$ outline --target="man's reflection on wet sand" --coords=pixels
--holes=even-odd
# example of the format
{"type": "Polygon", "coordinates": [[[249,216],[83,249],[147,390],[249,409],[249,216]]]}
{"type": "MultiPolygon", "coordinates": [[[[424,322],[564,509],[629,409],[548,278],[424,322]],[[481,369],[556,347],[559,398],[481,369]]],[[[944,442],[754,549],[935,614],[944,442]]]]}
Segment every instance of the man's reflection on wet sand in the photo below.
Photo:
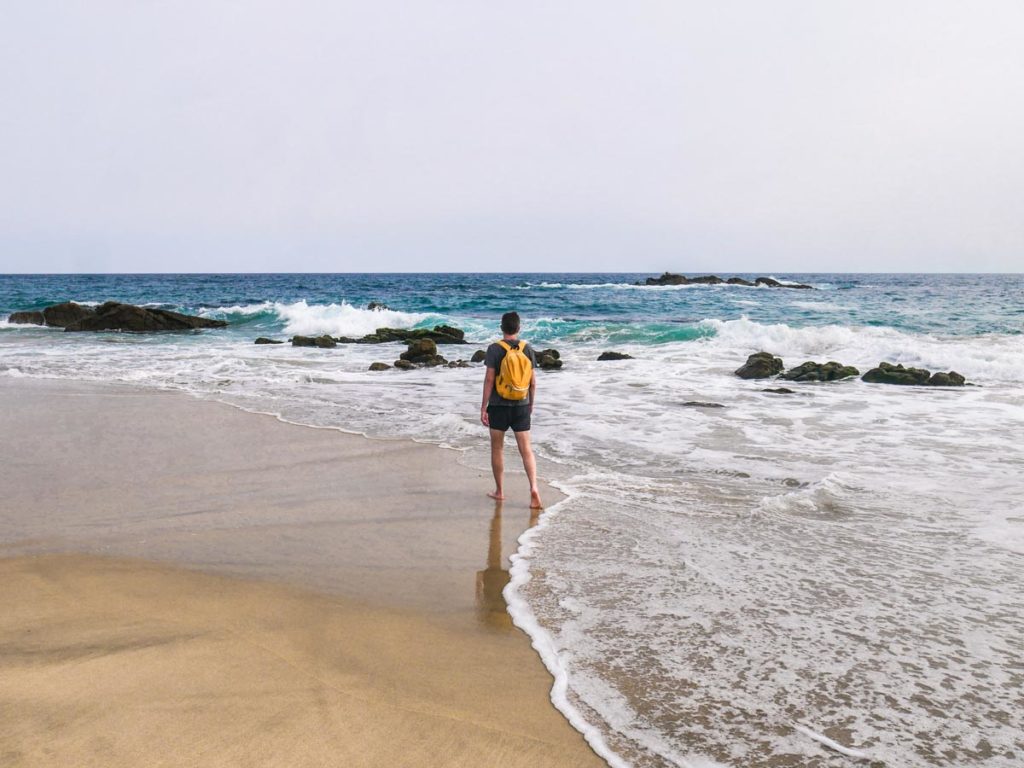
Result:
{"type": "MultiPolygon", "coordinates": [[[[512,620],[507,611],[507,604],[503,595],[503,590],[510,580],[509,571],[502,567],[505,563],[502,551],[502,503],[497,501],[490,527],[487,557],[485,569],[477,572],[476,585],[476,593],[478,617],[483,624],[496,629],[507,629],[512,627],[512,620]]],[[[528,528],[533,526],[539,521],[539,509],[531,512],[528,528]]]]}

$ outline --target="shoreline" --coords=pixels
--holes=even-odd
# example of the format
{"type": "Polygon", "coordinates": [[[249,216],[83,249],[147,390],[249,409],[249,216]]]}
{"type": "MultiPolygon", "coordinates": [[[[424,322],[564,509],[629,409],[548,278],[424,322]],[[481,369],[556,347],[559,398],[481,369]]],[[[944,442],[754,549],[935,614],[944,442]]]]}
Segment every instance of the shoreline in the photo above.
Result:
{"type": "Polygon", "coordinates": [[[603,765],[550,702],[551,680],[524,634],[513,628],[501,592],[508,579],[508,555],[530,522],[526,493],[513,480],[511,499],[499,510],[485,495],[487,482],[430,445],[368,439],[338,430],[311,429],[178,393],[67,381],[0,380],[4,432],[13,436],[0,478],[11,491],[0,533],[0,575],[7,586],[0,639],[10,650],[0,663],[1,754],[14,765],[162,764],[161,739],[175,742],[174,763],[202,758],[204,764],[274,764],[433,765],[441,754],[450,765],[603,765]],[[149,739],[137,739],[122,727],[126,718],[149,739]]]}

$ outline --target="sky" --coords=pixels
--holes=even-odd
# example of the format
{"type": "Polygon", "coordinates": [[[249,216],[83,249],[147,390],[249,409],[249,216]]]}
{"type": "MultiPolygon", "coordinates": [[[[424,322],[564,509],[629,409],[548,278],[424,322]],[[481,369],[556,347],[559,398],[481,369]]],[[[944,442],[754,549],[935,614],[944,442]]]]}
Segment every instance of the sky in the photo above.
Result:
{"type": "Polygon", "coordinates": [[[0,15],[0,272],[551,271],[813,272],[848,271],[1023,271],[1024,262],[1024,4],[1018,0],[891,0],[544,2],[291,0],[33,2],[7,3],[0,15]]]}

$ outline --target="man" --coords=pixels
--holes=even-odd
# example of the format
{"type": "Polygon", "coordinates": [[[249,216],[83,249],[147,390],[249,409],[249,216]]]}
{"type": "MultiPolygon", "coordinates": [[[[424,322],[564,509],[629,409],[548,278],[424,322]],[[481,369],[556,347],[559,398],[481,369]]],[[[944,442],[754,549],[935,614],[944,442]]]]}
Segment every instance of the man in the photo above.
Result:
{"type": "Polygon", "coordinates": [[[505,499],[503,488],[503,450],[505,433],[510,427],[513,431],[529,482],[531,509],[541,509],[542,505],[536,478],[536,464],[530,441],[531,416],[535,400],[536,384],[536,360],[532,347],[519,340],[520,318],[516,312],[507,312],[501,318],[502,341],[491,344],[486,352],[485,362],[486,366],[480,420],[490,430],[491,464],[496,486],[490,497],[500,501],[505,499]],[[513,355],[504,368],[503,364],[507,355],[513,355]],[[528,360],[528,364],[521,358],[520,353],[528,360]],[[521,375],[522,381],[515,380],[521,375]]]}

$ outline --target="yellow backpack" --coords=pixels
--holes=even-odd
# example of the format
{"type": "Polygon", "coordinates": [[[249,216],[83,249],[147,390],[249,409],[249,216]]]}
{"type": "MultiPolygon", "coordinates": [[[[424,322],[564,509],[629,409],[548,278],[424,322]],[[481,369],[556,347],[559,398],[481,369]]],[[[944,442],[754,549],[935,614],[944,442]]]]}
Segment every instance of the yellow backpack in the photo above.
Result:
{"type": "Polygon", "coordinates": [[[501,363],[499,371],[495,381],[495,388],[498,395],[507,400],[522,400],[527,397],[532,377],[532,364],[529,358],[523,353],[527,343],[520,341],[517,347],[513,347],[502,339],[498,343],[505,349],[506,353],[501,363]]]}

